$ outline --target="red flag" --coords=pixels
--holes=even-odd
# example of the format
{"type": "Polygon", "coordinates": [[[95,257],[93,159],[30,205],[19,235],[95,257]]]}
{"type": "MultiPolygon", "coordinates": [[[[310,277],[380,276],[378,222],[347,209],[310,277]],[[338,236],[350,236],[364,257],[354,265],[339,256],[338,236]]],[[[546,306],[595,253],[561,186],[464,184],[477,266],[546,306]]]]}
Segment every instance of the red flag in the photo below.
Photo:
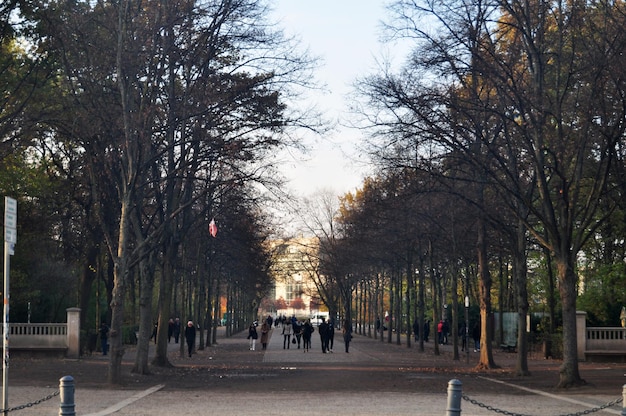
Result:
{"type": "Polygon", "coordinates": [[[209,224],[208,229],[211,236],[215,238],[217,234],[217,230],[218,232],[217,226],[214,220],[215,219],[212,219],[209,224]]]}

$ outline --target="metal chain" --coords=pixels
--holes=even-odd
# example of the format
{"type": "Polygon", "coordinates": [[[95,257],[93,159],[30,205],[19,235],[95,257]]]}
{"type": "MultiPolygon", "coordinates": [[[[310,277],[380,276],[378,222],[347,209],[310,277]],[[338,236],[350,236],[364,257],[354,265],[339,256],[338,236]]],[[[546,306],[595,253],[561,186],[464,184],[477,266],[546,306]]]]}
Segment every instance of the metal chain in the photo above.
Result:
{"type": "MultiPolygon", "coordinates": [[[[462,395],[463,399],[477,406],[493,412],[503,414],[509,416],[533,416],[525,414],[516,413],[500,409],[487,405],[469,397],[466,395],[462,395]]],[[[574,413],[562,414],[556,416],[580,416],[589,414],[597,412],[613,406],[623,401],[623,398],[619,398],[598,407],[574,413]]]]}
{"type": "Polygon", "coordinates": [[[0,409],[0,414],[6,413],[14,411],[21,410],[35,406],[41,403],[51,399],[59,395],[61,391],[57,391],[43,398],[30,403],[25,404],[18,406],[6,409],[0,409]]]}

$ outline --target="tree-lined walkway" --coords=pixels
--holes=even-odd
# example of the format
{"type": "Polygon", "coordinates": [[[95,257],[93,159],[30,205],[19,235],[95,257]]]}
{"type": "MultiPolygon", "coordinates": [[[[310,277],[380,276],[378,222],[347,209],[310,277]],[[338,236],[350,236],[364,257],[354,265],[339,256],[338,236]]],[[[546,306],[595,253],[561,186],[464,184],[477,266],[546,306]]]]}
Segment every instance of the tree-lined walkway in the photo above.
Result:
{"type": "MultiPolygon", "coordinates": [[[[620,397],[626,365],[581,363],[582,376],[591,384],[584,387],[565,391],[557,390],[559,361],[530,359],[533,375],[524,378],[512,376],[515,354],[496,352],[496,360],[503,368],[486,372],[475,371],[477,355],[472,352],[470,364],[452,360],[451,345],[441,346],[441,355],[434,356],[432,341],[425,352],[355,335],[348,355],[343,351],[341,343],[335,343],[334,353],[322,354],[319,337],[313,338],[313,347],[307,354],[298,348],[283,349],[283,339],[279,329],[274,329],[267,350],[250,351],[248,341],[243,333],[227,338],[218,338],[218,344],[199,351],[190,358],[179,354],[177,344],[169,344],[169,359],[176,366],[168,369],[153,368],[153,374],[147,376],[131,375],[132,350],[124,358],[125,387],[119,388],[108,385],[102,372],[106,370],[106,360],[96,355],[78,360],[48,359],[14,359],[10,375],[10,406],[45,396],[58,387],[58,379],[65,375],[72,375],[76,381],[77,415],[95,414],[154,386],[163,384],[163,388],[135,401],[116,414],[125,415],[166,415],[179,411],[182,402],[187,414],[202,414],[211,408],[211,414],[237,415],[261,412],[268,415],[284,414],[286,402],[292,410],[294,397],[300,415],[335,414],[339,412],[349,415],[388,414],[401,415],[445,414],[447,382],[452,378],[463,382],[463,392],[473,399],[512,412],[541,415],[555,415],[585,410],[582,403],[597,406],[620,397]],[[542,396],[539,392],[547,392],[554,397],[542,396]],[[349,404],[348,409],[343,409],[346,399],[349,404]]],[[[52,400],[29,410],[29,415],[49,415],[58,412],[58,401],[52,400]]],[[[464,401],[462,414],[487,415],[491,412],[464,401]]]]}

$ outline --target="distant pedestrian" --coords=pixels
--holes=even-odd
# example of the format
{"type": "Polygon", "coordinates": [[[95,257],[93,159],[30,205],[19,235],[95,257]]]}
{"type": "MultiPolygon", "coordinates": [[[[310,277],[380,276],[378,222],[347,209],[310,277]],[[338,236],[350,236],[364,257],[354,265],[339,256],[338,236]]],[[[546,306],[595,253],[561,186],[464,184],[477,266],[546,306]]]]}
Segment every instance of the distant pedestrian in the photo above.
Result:
{"type": "Polygon", "coordinates": [[[321,317],[321,322],[318,328],[318,329],[320,336],[321,345],[322,351],[323,353],[327,353],[328,349],[328,325],[326,322],[324,317],[321,317]]]}
{"type": "Polygon", "coordinates": [[[296,323],[292,323],[293,333],[295,337],[297,345],[297,347],[299,350],[301,346],[302,330],[302,323],[299,321],[294,322],[296,323]]]}
{"type": "Polygon", "coordinates": [[[249,327],[248,340],[249,338],[250,346],[250,350],[253,351],[255,350],[255,345],[258,338],[258,334],[256,329],[257,325],[257,321],[254,321],[249,327]]]}
{"type": "Polygon", "coordinates": [[[192,320],[188,321],[187,326],[185,330],[185,339],[187,343],[188,349],[188,356],[191,357],[194,347],[195,347],[196,329],[192,321],[190,321],[192,320]]]}
{"type": "Polygon", "coordinates": [[[271,324],[269,320],[267,320],[262,324],[261,329],[261,339],[262,349],[266,351],[267,347],[269,336],[269,332],[271,328],[271,324]]]}
{"type": "Polygon", "coordinates": [[[174,321],[171,317],[168,322],[168,343],[171,342],[171,339],[173,335],[174,329],[174,321]]]}
{"type": "Polygon", "coordinates": [[[157,342],[158,323],[159,322],[155,322],[153,326],[153,329],[150,340],[154,340],[155,345],[157,342]]]}
{"type": "Polygon", "coordinates": [[[424,332],[423,336],[424,338],[424,342],[428,342],[429,341],[430,325],[430,321],[431,320],[427,319],[424,325],[424,332]]]}
{"type": "Polygon", "coordinates": [[[179,339],[181,331],[181,327],[180,320],[179,318],[175,318],[174,326],[173,330],[173,334],[175,341],[175,343],[179,344],[179,339]]]}
{"type": "Polygon", "coordinates": [[[283,349],[290,349],[290,345],[292,332],[292,325],[291,320],[287,319],[283,321],[282,328],[283,326],[282,333],[284,338],[283,343],[283,349]]]}
{"type": "Polygon", "coordinates": [[[349,354],[349,345],[351,341],[352,337],[352,328],[350,320],[346,320],[343,326],[342,331],[344,342],[345,348],[345,352],[349,354]]]}
{"type": "Polygon", "coordinates": [[[414,338],[415,342],[418,342],[419,340],[419,322],[417,318],[417,316],[414,320],[412,327],[413,327],[414,338]]]}
{"type": "Polygon", "coordinates": [[[466,328],[467,330],[466,323],[462,322],[459,329],[458,334],[461,339],[462,339],[462,350],[460,351],[465,351],[466,347],[467,349],[467,333],[466,328]]]}
{"type": "Polygon", "coordinates": [[[335,329],[334,320],[330,318],[328,325],[327,333],[328,341],[328,348],[327,350],[332,353],[333,352],[334,340],[335,329]]]}
{"type": "Polygon", "coordinates": [[[443,333],[444,327],[444,323],[441,319],[437,325],[437,329],[438,343],[441,345],[443,345],[444,340],[443,333]]]}
{"type": "Polygon", "coordinates": [[[473,328],[472,333],[472,337],[474,341],[474,352],[476,352],[480,351],[480,343],[481,333],[480,322],[476,322],[473,328]]]}
{"type": "Polygon", "coordinates": [[[104,320],[101,324],[101,325],[99,330],[101,343],[102,355],[107,355],[108,349],[108,339],[109,327],[104,320]]]}
{"type": "Polygon", "coordinates": [[[309,318],[303,325],[302,331],[303,343],[303,348],[305,353],[308,352],[311,347],[311,343],[312,333],[314,332],[314,328],[309,318]]]}

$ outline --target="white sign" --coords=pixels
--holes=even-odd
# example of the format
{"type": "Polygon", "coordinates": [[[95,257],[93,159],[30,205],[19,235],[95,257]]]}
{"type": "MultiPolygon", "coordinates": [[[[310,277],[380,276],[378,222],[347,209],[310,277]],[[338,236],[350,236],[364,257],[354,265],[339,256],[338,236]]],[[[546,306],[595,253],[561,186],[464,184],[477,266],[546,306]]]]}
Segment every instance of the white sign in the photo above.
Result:
{"type": "Polygon", "coordinates": [[[12,244],[16,244],[17,240],[17,201],[14,199],[9,197],[5,197],[5,213],[4,217],[5,225],[5,241],[12,244]]]}
{"type": "Polygon", "coordinates": [[[5,226],[5,242],[7,242],[12,244],[16,244],[17,242],[17,233],[16,229],[6,228],[5,226]]]}

